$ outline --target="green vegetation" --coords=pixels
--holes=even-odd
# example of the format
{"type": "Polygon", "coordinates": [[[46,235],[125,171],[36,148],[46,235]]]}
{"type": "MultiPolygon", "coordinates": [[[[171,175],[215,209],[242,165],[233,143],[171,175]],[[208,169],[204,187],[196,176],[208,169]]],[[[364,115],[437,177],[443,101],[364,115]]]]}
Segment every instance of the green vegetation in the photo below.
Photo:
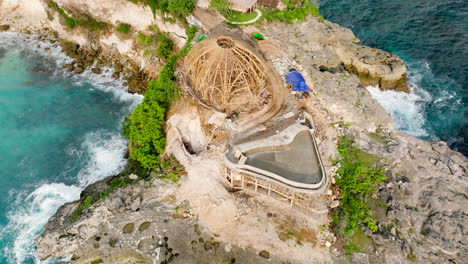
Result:
{"type": "Polygon", "coordinates": [[[75,21],[77,24],[91,32],[97,32],[104,29],[109,28],[110,26],[108,23],[101,21],[96,20],[93,18],[89,16],[84,16],[84,19],[75,19],[75,21]]]}
{"type": "Polygon", "coordinates": [[[80,216],[82,214],[83,210],[89,207],[94,204],[93,198],[90,196],[89,196],[84,199],[86,200],[81,201],[78,205],[76,209],[71,213],[70,218],[72,221],[76,221],[80,216]]]}
{"type": "Polygon", "coordinates": [[[362,229],[357,229],[359,230],[354,231],[352,235],[348,236],[346,239],[345,245],[343,247],[344,252],[349,255],[351,255],[358,252],[362,252],[368,254],[372,254],[374,251],[374,243],[372,239],[366,235],[364,233],[362,229]]]}
{"type": "Polygon", "coordinates": [[[333,127],[336,125],[341,128],[348,127],[352,126],[351,125],[351,124],[346,122],[340,121],[338,122],[329,124],[333,127]]]}
{"type": "Polygon", "coordinates": [[[178,54],[174,54],[168,58],[167,62],[160,72],[158,78],[150,81],[143,102],[124,120],[123,127],[123,132],[130,142],[130,154],[131,158],[141,163],[144,168],[151,170],[161,168],[161,162],[158,156],[163,153],[166,144],[166,140],[164,132],[164,127],[166,115],[171,103],[179,96],[179,88],[173,82],[176,63],[178,59],[186,55],[191,47],[191,43],[198,28],[191,26],[185,31],[188,37],[186,45],[178,54]]]}
{"type": "Polygon", "coordinates": [[[158,33],[157,36],[158,42],[159,40],[159,45],[157,49],[156,50],[156,55],[161,58],[166,59],[167,59],[172,52],[173,52],[174,46],[174,42],[164,34],[160,33],[158,33]]]}
{"type": "MultiPolygon", "coordinates": [[[[170,14],[175,18],[185,23],[186,22],[184,18],[186,15],[190,14],[195,6],[195,0],[159,0],[161,1],[155,0],[128,0],[131,2],[138,4],[148,5],[152,11],[154,17],[158,9],[164,14],[170,14]]],[[[176,20],[166,20],[171,23],[171,22],[176,20]]]]}
{"type": "Polygon", "coordinates": [[[351,242],[347,242],[343,247],[344,252],[349,255],[351,255],[355,253],[357,253],[361,251],[361,248],[355,244],[351,242]]]}
{"type": "Polygon", "coordinates": [[[377,133],[375,133],[371,132],[373,133],[369,133],[369,137],[377,142],[384,144],[387,144],[388,142],[388,140],[384,137],[381,135],[377,133]]]}
{"type": "Polygon", "coordinates": [[[153,45],[153,43],[154,35],[148,35],[148,36],[143,33],[140,32],[138,35],[138,39],[140,44],[146,46],[150,47],[149,46],[153,45]]]}
{"type": "Polygon", "coordinates": [[[244,22],[249,21],[257,17],[258,13],[257,12],[253,12],[249,14],[233,10],[228,11],[230,12],[226,12],[222,14],[230,21],[233,22],[244,22]]]}
{"type": "Polygon", "coordinates": [[[416,256],[413,252],[413,250],[410,246],[410,252],[407,256],[407,259],[411,261],[411,262],[415,262],[417,261],[417,257],[416,256]]]}
{"type": "Polygon", "coordinates": [[[341,191],[340,207],[331,213],[331,221],[333,230],[336,236],[345,240],[343,248],[346,254],[353,254],[357,252],[372,252],[373,248],[373,242],[371,238],[364,234],[364,227],[368,228],[373,232],[378,231],[376,216],[379,215],[381,210],[385,210],[386,205],[377,199],[371,198],[372,194],[376,193],[379,185],[385,180],[384,170],[380,164],[380,158],[365,152],[356,147],[352,139],[340,136],[338,150],[341,157],[333,163],[341,165],[337,171],[338,176],[335,180],[341,191]]]}
{"type": "Polygon", "coordinates": [[[337,232],[344,226],[344,234],[347,235],[359,229],[361,224],[366,226],[375,233],[378,230],[376,222],[372,215],[368,202],[369,197],[378,190],[378,186],[382,183],[385,178],[384,171],[378,164],[379,160],[378,158],[357,148],[353,144],[353,140],[342,136],[339,140],[338,150],[342,159],[338,160],[341,165],[337,172],[339,176],[336,181],[342,192],[339,211],[336,213],[334,222],[337,232]]]}
{"type": "Polygon", "coordinates": [[[163,174],[158,176],[158,178],[162,179],[166,179],[174,183],[176,183],[180,180],[181,176],[182,175],[174,173],[170,172],[172,173],[163,174]]]}
{"type": "Polygon", "coordinates": [[[47,0],[47,3],[48,7],[53,9],[59,13],[64,19],[67,25],[70,29],[72,29],[79,25],[88,30],[92,32],[98,31],[103,29],[109,27],[109,24],[101,21],[98,21],[93,18],[89,16],[83,16],[83,18],[74,18],[68,15],[63,9],[59,7],[57,3],[52,0],[47,0]]]}
{"type": "Polygon", "coordinates": [[[169,58],[169,56],[173,53],[175,45],[173,41],[164,33],[159,32],[154,34],[146,35],[141,32],[138,35],[138,40],[139,44],[143,46],[148,47],[145,51],[144,55],[146,56],[152,54],[154,54],[159,57],[165,60],[169,58]]]}
{"type": "Polygon", "coordinates": [[[261,10],[263,14],[262,17],[258,20],[259,24],[265,20],[271,22],[276,20],[287,23],[291,24],[296,20],[304,20],[309,14],[319,18],[322,22],[324,20],[320,15],[318,7],[310,1],[306,0],[283,0],[283,2],[286,6],[286,9],[282,10],[271,8],[262,8],[261,10]]]}
{"type": "Polygon", "coordinates": [[[111,178],[107,183],[106,187],[101,190],[97,193],[93,195],[89,195],[85,198],[79,202],[76,208],[70,215],[70,220],[74,221],[78,220],[84,210],[110,194],[116,190],[127,185],[138,181],[142,179],[149,179],[150,173],[137,162],[133,160],[129,160],[124,170],[116,176],[111,178]],[[135,180],[131,180],[128,176],[133,173],[139,175],[139,178],[135,180]]]}
{"type": "Polygon", "coordinates": [[[128,33],[130,31],[131,27],[129,24],[122,23],[117,27],[116,31],[123,33],[128,33]]]}
{"type": "Polygon", "coordinates": [[[210,7],[214,8],[220,12],[220,13],[225,14],[229,14],[230,10],[231,12],[229,1],[227,0],[211,0],[210,5],[210,7]]]}
{"type": "Polygon", "coordinates": [[[168,11],[177,16],[184,16],[190,14],[193,9],[195,6],[195,0],[170,0],[168,6],[168,11]]]}
{"type": "Polygon", "coordinates": [[[57,11],[64,19],[66,23],[69,28],[73,29],[79,21],[76,20],[69,16],[63,9],[59,7],[57,3],[51,0],[47,0],[47,3],[48,7],[53,9],[57,11]]]}

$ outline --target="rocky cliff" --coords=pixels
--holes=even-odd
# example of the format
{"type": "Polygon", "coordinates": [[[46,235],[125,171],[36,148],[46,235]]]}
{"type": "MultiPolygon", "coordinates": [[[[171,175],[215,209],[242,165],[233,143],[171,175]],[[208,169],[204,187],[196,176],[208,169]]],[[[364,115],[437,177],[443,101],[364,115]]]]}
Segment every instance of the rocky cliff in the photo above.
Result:
{"type": "MultiPolygon", "coordinates": [[[[361,148],[371,153],[384,158],[388,162],[387,177],[377,196],[386,204],[385,209],[380,211],[379,232],[373,234],[369,232],[374,242],[368,253],[359,253],[354,256],[353,263],[408,263],[412,262],[425,263],[463,263],[467,257],[467,211],[464,205],[467,201],[468,180],[467,175],[468,159],[458,152],[450,150],[445,142],[429,142],[420,140],[396,130],[392,126],[392,120],[362,86],[362,77],[345,72],[341,66],[346,66],[346,59],[343,61],[342,47],[353,45],[354,36],[350,31],[330,22],[322,23],[313,19],[301,24],[281,26],[273,24],[266,26],[263,31],[270,41],[284,49],[290,58],[272,59],[280,71],[292,65],[307,73],[307,78],[319,96],[315,97],[318,102],[309,108],[318,122],[322,153],[328,154],[333,158],[337,135],[346,135],[355,139],[361,148]],[[349,122],[350,126],[339,127],[338,122],[349,122]]],[[[393,56],[381,51],[362,46],[357,48],[366,54],[376,52],[388,58],[393,56]]],[[[338,254],[334,261],[346,263],[350,260],[338,254]]],[[[370,60],[377,60],[374,56],[370,60]]]]}
{"type": "Polygon", "coordinates": [[[345,69],[349,72],[355,74],[360,79],[362,86],[380,86],[381,89],[391,89],[399,91],[410,92],[406,80],[406,67],[403,61],[397,56],[384,51],[364,46],[358,44],[359,40],[349,29],[343,28],[327,21],[321,22],[314,20],[308,20],[307,22],[296,24],[286,28],[271,24],[266,26],[266,30],[277,39],[282,39],[280,45],[286,53],[295,57],[297,61],[306,66],[312,66],[320,71],[341,72],[345,69]]]}
{"type": "MultiPolygon", "coordinates": [[[[304,216],[277,202],[246,193],[233,193],[224,187],[219,176],[223,173],[222,154],[226,138],[211,138],[204,125],[208,118],[207,112],[199,109],[188,100],[173,108],[168,133],[168,152],[176,157],[186,169],[187,177],[174,184],[167,180],[155,179],[123,187],[86,209],[76,222],[68,219],[79,204],[75,202],[62,206],[46,226],[43,234],[37,239],[38,255],[42,258],[70,255],[72,263],[287,263],[463,263],[467,258],[467,175],[468,161],[466,157],[449,149],[444,142],[427,142],[404,134],[393,128],[391,118],[370,95],[363,86],[379,84],[381,88],[408,91],[405,76],[406,69],[401,59],[388,53],[360,45],[352,32],[327,21],[321,22],[313,17],[304,22],[291,25],[274,23],[262,25],[262,32],[268,39],[259,43],[260,48],[281,75],[292,65],[303,73],[317,95],[303,105],[313,116],[316,124],[320,150],[332,184],[315,199],[321,206],[336,207],[339,194],[333,186],[336,168],[330,163],[337,155],[337,138],[343,135],[354,138],[359,147],[384,159],[387,166],[387,179],[376,196],[386,205],[375,209],[379,222],[378,233],[366,232],[372,239],[362,252],[349,256],[342,253],[339,243],[327,229],[329,221],[327,215],[312,215],[304,216]],[[184,150],[181,140],[195,146],[197,154],[193,155],[184,150]],[[205,146],[211,140],[210,148],[205,146]]],[[[0,12],[0,25],[9,25],[10,30],[48,33],[55,30],[59,37],[80,45],[71,47],[73,56],[83,56],[79,50],[89,48],[103,53],[118,54],[120,64],[126,58],[151,75],[155,75],[161,64],[142,55],[144,50],[136,49],[132,41],[109,31],[94,36],[78,29],[67,29],[60,17],[39,0],[22,1],[2,0],[0,12]]],[[[185,34],[179,24],[166,24],[154,17],[149,9],[124,0],[112,1],[75,1],[61,0],[56,2],[69,13],[86,14],[112,24],[126,23],[143,32],[153,23],[168,32],[179,45],[183,44],[185,34]]],[[[87,193],[99,194],[101,185],[108,183],[108,179],[87,188],[87,193]]],[[[249,32],[258,31],[258,28],[248,27],[243,30],[249,32]]]]}

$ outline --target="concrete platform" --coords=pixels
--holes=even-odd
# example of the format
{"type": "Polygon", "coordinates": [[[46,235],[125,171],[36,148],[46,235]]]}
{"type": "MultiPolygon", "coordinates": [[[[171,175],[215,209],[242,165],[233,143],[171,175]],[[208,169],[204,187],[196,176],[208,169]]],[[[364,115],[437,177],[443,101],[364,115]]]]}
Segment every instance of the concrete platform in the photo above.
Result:
{"type": "Polygon", "coordinates": [[[309,115],[305,115],[310,120],[302,121],[296,120],[280,130],[272,131],[263,137],[251,137],[255,140],[247,141],[232,145],[230,151],[226,152],[225,159],[227,167],[233,170],[284,185],[289,188],[302,192],[306,192],[320,189],[325,185],[326,179],[325,173],[317,147],[314,134],[313,122],[309,115]]]}

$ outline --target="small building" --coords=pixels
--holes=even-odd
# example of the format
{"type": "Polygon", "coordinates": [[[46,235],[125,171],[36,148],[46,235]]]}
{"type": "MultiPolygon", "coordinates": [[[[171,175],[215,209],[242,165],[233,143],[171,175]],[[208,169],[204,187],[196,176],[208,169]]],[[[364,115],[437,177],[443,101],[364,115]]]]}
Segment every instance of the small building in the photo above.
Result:
{"type": "Polygon", "coordinates": [[[257,9],[257,0],[229,0],[230,5],[231,9],[237,11],[245,13],[251,13],[256,7],[257,9]]]}

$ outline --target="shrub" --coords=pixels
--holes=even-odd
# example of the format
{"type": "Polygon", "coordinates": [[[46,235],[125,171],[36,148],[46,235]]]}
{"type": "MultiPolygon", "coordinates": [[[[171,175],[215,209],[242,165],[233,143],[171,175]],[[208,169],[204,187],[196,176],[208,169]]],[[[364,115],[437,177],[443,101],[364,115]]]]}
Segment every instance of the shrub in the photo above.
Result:
{"type": "Polygon", "coordinates": [[[123,23],[119,24],[119,25],[116,30],[119,32],[124,33],[128,33],[130,30],[131,26],[128,24],[123,23]]]}
{"type": "MultiPolygon", "coordinates": [[[[372,215],[371,210],[367,202],[371,195],[378,190],[378,186],[385,180],[384,169],[378,166],[378,158],[368,153],[364,152],[353,145],[353,140],[342,136],[339,140],[338,150],[341,157],[339,161],[342,165],[337,171],[338,176],[336,181],[341,190],[340,208],[337,214],[333,218],[334,223],[340,223],[344,225],[344,235],[348,234],[359,228],[361,224],[365,225],[374,232],[378,230],[376,222],[372,215]]],[[[335,231],[339,231],[339,226],[337,226],[335,231]]]]}
{"type": "Polygon", "coordinates": [[[177,16],[183,16],[188,14],[192,11],[195,6],[195,1],[193,0],[170,0],[168,6],[168,11],[169,11],[177,16]]]}
{"type": "Polygon", "coordinates": [[[188,37],[185,47],[177,54],[172,54],[160,72],[158,78],[150,81],[143,101],[125,120],[123,124],[123,134],[130,140],[130,154],[131,158],[139,162],[145,168],[149,170],[159,168],[161,164],[158,156],[164,152],[166,141],[164,127],[166,114],[173,100],[179,96],[179,89],[173,82],[176,61],[181,57],[186,55],[191,47],[191,43],[198,28],[192,26],[186,29],[186,33],[188,37]]]}
{"type": "Polygon", "coordinates": [[[156,15],[156,11],[158,8],[158,0],[147,0],[148,5],[150,8],[153,14],[154,17],[156,15]]]}
{"type": "Polygon", "coordinates": [[[156,55],[161,58],[166,59],[167,59],[172,52],[174,47],[174,42],[169,38],[165,35],[161,33],[160,32],[157,36],[158,39],[160,43],[156,51],[156,55]]]}

